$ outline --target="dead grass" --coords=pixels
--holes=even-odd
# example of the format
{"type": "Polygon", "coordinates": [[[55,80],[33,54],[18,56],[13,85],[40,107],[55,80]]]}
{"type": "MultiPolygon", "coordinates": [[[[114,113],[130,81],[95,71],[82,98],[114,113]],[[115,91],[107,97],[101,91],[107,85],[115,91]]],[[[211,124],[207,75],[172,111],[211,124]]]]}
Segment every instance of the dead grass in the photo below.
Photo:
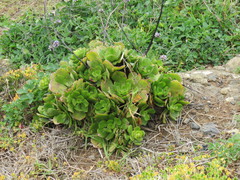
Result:
{"type": "MultiPolygon", "coordinates": [[[[2,15],[9,17],[13,20],[15,20],[22,16],[24,13],[30,10],[35,13],[38,14],[43,14],[44,10],[44,2],[45,0],[1,0],[0,5],[0,16],[4,16],[2,15]]],[[[60,2],[60,0],[47,0],[47,4],[48,10],[52,9],[53,6],[57,4],[56,3],[60,2]]]]}
{"type": "MultiPolygon", "coordinates": [[[[196,167],[204,165],[208,163],[216,157],[210,156],[210,152],[206,149],[202,148],[206,143],[216,141],[217,138],[226,139],[228,134],[223,132],[220,137],[214,137],[202,140],[198,137],[194,137],[193,139],[189,139],[188,132],[182,132],[180,128],[185,128],[185,126],[170,125],[161,125],[160,129],[153,132],[148,132],[143,144],[139,147],[135,147],[125,154],[111,157],[111,160],[116,164],[109,165],[110,160],[102,153],[98,150],[92,147],[91,143],[85,144],[84,139],[79,136],[73,135],[71,131],[57,127],[52,129],[46,128],[38,132],[34,132],[27,128],[16,131],[10,131],[8,135],[12,143],[6,150],[0,148],[0,176],[4,175],[6,179],[11,179],[15,178],[22,179],[54,179],[52,180],[62,179],[71,180],[69,179],[97,180],[102,179],[107,180],[115,179],[113,180],[127,179],[141,173],[150,167],[155,171],[160,171],[174,166],[180,163],[185,164],[192,164],[196,167]],[[203,157],[200,159],[194,159],[199,156],[203,157]]],[[[235,166],[228,170],[234,172],[240,166],[235,166]]]]}

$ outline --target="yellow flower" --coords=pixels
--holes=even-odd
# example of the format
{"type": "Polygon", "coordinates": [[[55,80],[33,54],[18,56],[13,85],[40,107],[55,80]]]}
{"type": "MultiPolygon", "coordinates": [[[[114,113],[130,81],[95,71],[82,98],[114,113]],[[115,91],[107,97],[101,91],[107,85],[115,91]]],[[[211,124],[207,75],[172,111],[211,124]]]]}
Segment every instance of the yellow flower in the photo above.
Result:
{"type": "Polygon", "coordinates": [[[204,170],[204,166],[198,166],[197,169],[200,170],[204,170]]]}
{"type": "Polygon", "coordinates": [[[19,97],[17,93],[16,93],[13,99],[13,101],[17,101],[15,100],[19,99],[19,97]]]}
{"type": "Polygon", "coordinates": [[[173,174],[169,176],[167,180],[176,180],[175,174],[173,174]]]}
{"type": "Polygon", "coordinates": [[[226,171],[226,175],[229,176],[231,174],[228,170],[224,170],[226,171]]]}
{"type": "Polygon", "coordinates": [[[24,132],[21,134],[16,135],[20,138],[24,138],[23,139],[27,137],[25,136],[27,136],[25,132],[24,132]]]}
{"type": "Polygon", "coordinates": [[[81,174],[79,173],[81,172],[74,172],[73,175],[75,177],[81,174]]]}
{"type": "Polygon", "coordinates": [[[5,176],[4,175],[0,175],[0,180],[5,180],[5,176]]]}
{"type": "Polygon", "coordinates": [[[222,167],[219,167],[219,170],[222,171],[224,170],[224,167],[220,166],[222,167]]]}
{"type": "Polygon", "coordinates": [[[232,143],[228,143],[227,146],[228,148],[233,146],[235,144],[232,143]]]}

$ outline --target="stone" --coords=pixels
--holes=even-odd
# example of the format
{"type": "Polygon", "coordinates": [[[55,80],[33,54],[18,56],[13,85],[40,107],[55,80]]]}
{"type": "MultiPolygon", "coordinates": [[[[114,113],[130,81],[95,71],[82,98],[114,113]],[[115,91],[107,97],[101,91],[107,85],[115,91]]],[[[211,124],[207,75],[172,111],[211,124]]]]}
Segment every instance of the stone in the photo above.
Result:
{"type": "Polygon", "coordinates": [[[204,135],[211,135],[211,136],[215,135],[220,134],[220,131],[217,127],[217,125],[211,122],[211,123],[204,124],[201,129],[201,131],[202,131],[204,135]]]}
{"type": "Polygon", "coordinates": [[[188,124],[190,121],[191,123],[191,119],[189,118],[187,118],[183,120],[183,124],[188,124]]]}
{"type": "Polygon", "coordinates": [[[226,65],[225,66],[227,71],[234,73],[235,73],[238,67],[240,67],[240,55],[237,55],[237,56],[228,61],[226,65]]]}
{"type": "Polygon", "coordinates": [[[225,101],[230,103],[234,105],[235,104],[235,100],[234,97],[229,97],[225,99],[225,101]]]}
{"type": "Polygon", "coordinates": [[[190,126],[193,130],[199,130],[200,129],[200,125],[196,124],[198,123],[192,122],[191,121],[190,126]]]}
{"type": "Polygon", "coordinates": [[[227,95],[230,89],[228,88],[230,87],[225,87],[227,88],[222,88],[220,91],[221,94],[226,95],[227,95]]]}
{"type": "Polygon", "coordinates": [[[211,74],[208,76],[208,80],[211,81],[216,81],[217,80],[217,76],[215,74],[211,74]]]}
{"type": "Polygon", "coordinates": [[[205,75],[201,73],[193,73],[195,74],[191,74],[191,78],[192,82],[203,84],[205,85],[208,84],[208,80],[207,80],[205,75]]]}
{"type": "Polygon", "coordinates": [[[213,67],[214,69],[224,71],[226,69],[222,66],[217,66],[213,67]]]}

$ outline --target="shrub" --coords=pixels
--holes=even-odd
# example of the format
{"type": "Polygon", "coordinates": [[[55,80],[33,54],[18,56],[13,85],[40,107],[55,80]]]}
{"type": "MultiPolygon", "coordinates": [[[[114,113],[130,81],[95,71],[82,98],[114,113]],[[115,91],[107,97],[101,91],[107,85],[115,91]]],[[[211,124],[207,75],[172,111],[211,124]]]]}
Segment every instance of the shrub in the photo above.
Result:
{"type": "Polygon", "coordinates": [[[44,104],[38,107],[38,111],[39,121],[65,125],[83,133],[87,138],[91,138],[91,141],[95,147],[104,148],[105,152],[112,152],[116,150],[124,150],[133,145],[140,145],[146,132],[140,129],[142,125],[146,125],[155,111],[155,106],[161,111],[161,115],[163,122],[170,118],[176,120],[182,109],[183,105],[187,103],[183,99],[184,88],[181,84],[181,79],[177,74],[165,73],[161,61],[137,55],[132,51],[126,49],[122,43],[116,43],[112,46],[104,46],[102,42],[96,41],[91,41],[88,48],[78,48],[71,57],[69,62],[61,62],[60,67],[57,71],[51,74],[49,86],[50,93],[44,97],[44,104]]]}
{"type": "MultiPolygon", "coordinates": [[[[1,112],[4,112],[4,119],[8,126],[12,126],[27,125],[31,122],[37,111],[37,107],[42,104],[42,100],[44,96],[48,91],[49,73],[56,70],[56,65],[50,64],[47,66],[43,66],[35,64],[21,69],[13,70],[6,72],[4,76],[0,77],[1,89],[0,89],[3,93],[3,103],[0,104],[0,108],[1,112]]],[[[37,128],[43,126],[34,122],[33,125],[37,128]]]]}

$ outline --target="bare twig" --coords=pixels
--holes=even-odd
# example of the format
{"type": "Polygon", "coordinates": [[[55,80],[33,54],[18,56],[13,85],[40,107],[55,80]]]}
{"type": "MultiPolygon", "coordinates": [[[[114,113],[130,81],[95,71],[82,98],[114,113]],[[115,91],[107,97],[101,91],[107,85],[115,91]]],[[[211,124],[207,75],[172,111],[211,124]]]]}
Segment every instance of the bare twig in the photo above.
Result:
{"type": "Polygon", "coordinates": [[[155,37],[155,35],[157,31],[157,29],[159,25],[162,14],[165,1],[163,0],[162,1],[162,3],[159,16],[157,22],[155,29],[153,32],[152,37],[150,41],[149,45],[145,53],[143,54],[146,56],[150,49],[152,45],[153,41],[155,37]]]}

